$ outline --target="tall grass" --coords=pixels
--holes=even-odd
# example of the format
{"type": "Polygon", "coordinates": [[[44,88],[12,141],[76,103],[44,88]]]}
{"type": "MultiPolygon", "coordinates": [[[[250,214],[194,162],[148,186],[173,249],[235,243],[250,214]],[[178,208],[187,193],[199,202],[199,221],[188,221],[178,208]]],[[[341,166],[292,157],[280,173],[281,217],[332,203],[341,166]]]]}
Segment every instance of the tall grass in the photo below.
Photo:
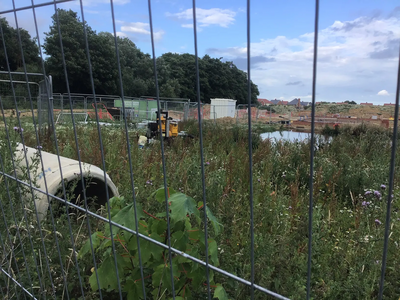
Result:
{"type": "MultiPolygon", "coordinates": [[[[387,196],[381,184],[388,185],[391,142],[389,132],[362,126],[353,129],[341,128],[340,133],[329,140],[320,139],[315,153],[313,243],[312,270],[312,291],[314,299],[372,299],[377,297],[383,241],[383,234],[387,196]],[[379,191],[382,197],[374,196],[374,191],[379,191]]],[[[261,140],[258,135],[253,135],[254,218],[256,283],[294,299],[303,299],[305,295],[308,232],[309,162],[310,146],[305,142],[293,142],[261,140]]],[[[223,269],[250,280],[249,181],[249,167],[247,131],[240,127],[225,127],[206,123],[203,129],[207,202],[219,221],[224,227],[222,234],[216,237],[219,249],[219,258],[223,269]]],[[[178,138],[166,144],[165,153],[168,185],[178,191],[182,191],[198,201],[202,200],[201,172],[197,123],[188,123],[180,125],[195,138],[178,138]]],[[[148,196],[163,184],[160,145],[156,142],[142,150],[136,146],[136,132],[129,132],[137,200],[148,213],[158,213],[162,207],[148,196]]],[[[132,201],[128,156],[125,134],[120,128],[102,128],[102,134],[107,172],[128,202],[132,201]]],[[[394,299],[400,295],[400,274],[395,267],[400,263],[399,238],[400,221],[398,214],[399,180],[396,176],[388,265],[384,291],[386,299],[394,299]]],[[[102,167],[102,160],[96,127],[82,127],[77,130],[82,161],[102,167]]],[[[56,131],[61,155],[77,159],[72,128],[63,128],[56,131]]],[[[222,283],[232,299],[248,299],[250,289],[219,274],[215,274],[222,283]]],[[[70,252],[66,251],[61,255],[69,265],[68,280],[71,290],[77,298],[80,294],[79,284],[76,279],[75,263],[70,252]]],[[[76,245],[78,250],[87,235],[87,230],[78,217],[73,225],[76,235],[76,245]]],[[[60,216],[58,224],[65,249],[71,249],[65,218],[60,216]]],[[[86,285],[93,264],[90,260],[82,263],[82,274],[86,285]]],[[[27,143],[34,144],[34,137],[27,129],[24,133],[27,143]]],[[[55,152],[51,142],[45,139],[43,145],[47,151],[55,152]]],[[[51,262],[56,265],[58,256],[53,248],[51,262]]],[[[256,299],[266,299],[266,295],[256,292],[256,299]]],[[[94,232],[98,224],[93,220],[94,232]]],[[[1,200],[8,199],[3,193],[1,200]]],[[[397,158],[396,167],[400,164],[397,158]]]]}

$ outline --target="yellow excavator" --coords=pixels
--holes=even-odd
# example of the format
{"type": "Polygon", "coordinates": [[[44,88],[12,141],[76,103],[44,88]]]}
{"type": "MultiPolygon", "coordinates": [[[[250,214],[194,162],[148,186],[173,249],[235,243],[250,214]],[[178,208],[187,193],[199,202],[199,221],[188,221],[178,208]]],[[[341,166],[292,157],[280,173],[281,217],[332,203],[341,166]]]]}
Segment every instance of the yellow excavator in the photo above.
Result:
{"type": "Polygon", "coordinates": [[[156,114],[157,116],[156,121],[150,122],[149,121],[147,129],[147,133],[146,135],[148,139],[150,139],[154,137],[159,136],[160,131],[158,126],[161,117],[161,122],[162,136],[165,138],[169,138],[178,136],[178,122],[173,120],[173,118],[168,116],[168,111],[161,110],[160,115],[157,111],[156,114]]]}

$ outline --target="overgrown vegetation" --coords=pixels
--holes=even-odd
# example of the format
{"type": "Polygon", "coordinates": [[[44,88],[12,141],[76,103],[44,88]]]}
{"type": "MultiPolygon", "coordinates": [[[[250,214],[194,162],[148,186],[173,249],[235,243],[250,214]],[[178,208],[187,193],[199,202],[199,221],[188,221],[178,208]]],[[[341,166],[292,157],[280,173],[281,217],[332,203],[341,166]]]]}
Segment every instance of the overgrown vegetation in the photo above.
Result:
{"type": "MultiPolygon", "coordinates": [[[[363,125],[353,128],[342,127],[329,141],[320,137],[315,154],[312,283],[312,294],[315,299],[376,299],[378,290],[381,265],[391,144],[389,131],[379,128],[370,128],[363,125]]],[[[309,147],[308,143],[274,142],[254,138],[253,152],[255,261],[255,283],[294,299],[305,299],[307,247],[309,160],[309,147]]],[[[221,268],[246,279],[250,280],[249,177],[247,131],[241,127],[225,128],[206,123],[203,130],[207,205],[223,228],[217,236],[210,221],[208,226],[217,245],[218,259],[221,268]]],[[[59,298],[65,297],[64,280],[60,268],[60,257],[66,271],[65,275],[70,297],[80,298],[84,290],[86,299],[98,299],[98,291],[92,291],[94,261],[90,252],[76,261],[73,255],[66,214],[56,220],[61,252],[60,256],[54,245],[54,235],[49,217],[43,224],[44,239],[56,293],[59,298]],[[78,262],[82,279],[82,289],[78,280],[76,262],[78,262]]],[[[189,122],[180,126],[196,137],[192,139],[177,139],[166,145],[165,152],[168,186],[173,189],[192,198],[195,204],[202,201],[202,190],[198,130],[195,123],[189,122]]],[[[136,198],[141,209],[161,220],[162,205],[151,197],[163,184],[160,147],[157,142],[142,150],[136,147],[135,132],[130,132],[136,198]]],[[[21,245],[30,250],[27,229],[32,227],[34,248],[39,267],[39,276],[44,278],[44,292],[49,298],[52,292],[45,264],[44,250],[36,231],[37,225],[33,219],[26,227],[19,227],[25,238],[19,244],[15,229],[9,230],[17,242],[7,243],[5,228],[0,229],[6,251],[3,251],[2,264],[8,266],[10,261],[17,280],[29,286],[26,272],[17,273],[16,268],[30,270],[35,294],[39,294],[39,281],[32,255],[27,265],[22,258],[21,245]]],[[[128,151],[123,130],[119,128],[102,128],[102,134],[107,171],[124,198],[117,209],[124,212],[133,202],[129,170],[128,151]]],[[[399,239],[399,179],[395,177],[391,231],[384,294],[387,299],[396,299],[400,294],[400,275],[396,267],[400,262],[399,239]]],[[[102,167],[102,160],[96,126],[77,127],[82,161],[102,167]]],[[[249,288],[214,271],[213,280],[221,284],[230,299],[249,299],[249,288]]],[[[85,244],[89,236],[85,216],[70,216],[76,251],[85,252],[85,244]]],[[[56,128],[61,155],[77,159],[76,149],[71,128],[56,128]]],[[[91,233],[106,231],[107,225],[90,217],[91,233]]],[[[185,295],[184,299],[196,299],[206,291],[204,275],[197,285],[198,289],[191,298],[185,295]]],[[[28,145],[37,146],[32,131],[27,127],[23,133],[28,145]]],[[[2,290],[12,294],[18,290],[6,278],[0,277],[1,286],[13,288],[2,290]]],[[[146,285],[150,294],[158,283],[149,272],[146,285]]],[[[6,203],[9,198],[4,187],[5,180],[2,176],[0,192],[2,203],[6,203]]],[[[46,151],[55,152],[51,140],[43,136],[42,145],[46,151]]],[[[7,214],[8,225],[18,224],[23,210],[19,207],[13,210],[18,214],[17,223],[7,214]]],[[[118,292],[106,288],[102,295],[108,299],[118,298],[118,292]]],[[[97,268],[107,259],[100,250],[95,252],[97,268]]],[[[186,276],[178,265],[175,284],[182,287],[180,280],[186,276]]],[[[125,251],[119,242],[123,240],[123,235],[115,238],[119,251],[125,251]]],[[[146,214],[145,225],[150,227],[154,219],[146,214]]],[[[264,294],[256,291],[256,299],[267,299],[264,294]]],[[[107,212],[104,208],[97,213],[107,217],[107,212]]],[[[156,299],[169,299],[165,293],[156,299]]],[[[11,199],[19,201],[20,197],[16,194],[11,199]]],[[[142,225],[140,233],[147,234],[142,225]]],[[[155,258],[150,254],[148,264],[155,258]]],[[[212,284],[213,294],[218,286],[212,284]]],[[[200,247],[200,257],[205,254],[200,247]]],[[[399,157],[395,165],[399,168],[399,157]]],[[[13,171],[9,164],[8,173],[13,171]]],[[[16,186],[10,189],[16,193],[16,186]]],[[[140,279],[140,275],[130,279],[140,279]]]]}

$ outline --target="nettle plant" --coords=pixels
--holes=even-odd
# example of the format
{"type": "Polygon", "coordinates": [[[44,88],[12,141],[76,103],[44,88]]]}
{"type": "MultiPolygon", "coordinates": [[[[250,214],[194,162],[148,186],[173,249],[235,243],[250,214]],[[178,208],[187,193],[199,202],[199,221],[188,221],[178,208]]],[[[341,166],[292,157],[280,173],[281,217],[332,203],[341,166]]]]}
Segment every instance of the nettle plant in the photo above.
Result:
{"type": "MultiPolygon", "coordinates": [[[[99,288],[108,292],[118,292],[118,282],[115,273],[115,261],[113,256],[111,238],[115,244],[115,252],[121,287],[127,299],[143,299],[143,294],[137,240],[136,236],[115,226],[112,227],[112,238],[109,224],[105,222],[103,232],[95,232],[92,236],[92,244],[95,251],[101,258],[97,268],[98,282],[94,268],[89,280],[92,290],[97,291],[99,288]]],[[[204,225],[202,215],[206,208],[208,220],[216,236],[223,229],[208,207],[204,207],[202,202],[197,203],[194,199],[169,187],[168,194],[171,247],[200,259],[205,259],[205,244],[204,225]]],[[[145,285],[147,298],[160,299],[172,299],[172,287],[168,250],[140,237],[141,262],[143,267],[145,285]]],[[[174,281],[175,299],[196,299],[207,293],[206,272],[204,267],[182,256],[172,253],[172,265],[174,281]]],[[[138,232],[168,246],[168,236],[166,211],[153,215],[144,210],[137,204],[139,231],[138,232]]],[[[111,220],[135,231],[135,211],[133,203],[128,204],[123,197],[115,197],[109,200],[111,215],[111,220]]],[[[222,285],[215,283],[213,271],[209,269],[210,282],[214,297],[218,299],[229,299],[222,285]]],[[[215,266],[219,266],[217,242],[209,236],[208,245],[209,263],[215,266]]],[[[164,188],[160,188],[149,197],[155,199],[161,204],[165,203],[165,193],[164,188]]],[[[78,254],[80,258],[91,253],[90,239],[83,246],[78,254]]]]}

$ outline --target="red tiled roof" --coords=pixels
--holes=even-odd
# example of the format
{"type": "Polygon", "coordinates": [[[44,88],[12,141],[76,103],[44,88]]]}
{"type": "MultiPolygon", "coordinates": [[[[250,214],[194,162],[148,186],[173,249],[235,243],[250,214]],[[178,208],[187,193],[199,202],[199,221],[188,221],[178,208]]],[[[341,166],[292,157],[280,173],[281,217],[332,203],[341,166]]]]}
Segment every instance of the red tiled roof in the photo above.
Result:
{"type": "Polygon", "coordinates": [[[369,103],[365,102],[367,103],[360,103],[360,105],[373,105],[373,103],[369,103]]]}
{"type": "Polygon", "coordinates": [[[262,99],[260,98],[258,99],[257,99],[260,104],[272,104],[272,102],[266,99],[262,99]]]}
{"type": "Polygon", "coordinates": [[[385,103],[384,106],[395,106],[395,104],[389,103],[385,103]]]}

